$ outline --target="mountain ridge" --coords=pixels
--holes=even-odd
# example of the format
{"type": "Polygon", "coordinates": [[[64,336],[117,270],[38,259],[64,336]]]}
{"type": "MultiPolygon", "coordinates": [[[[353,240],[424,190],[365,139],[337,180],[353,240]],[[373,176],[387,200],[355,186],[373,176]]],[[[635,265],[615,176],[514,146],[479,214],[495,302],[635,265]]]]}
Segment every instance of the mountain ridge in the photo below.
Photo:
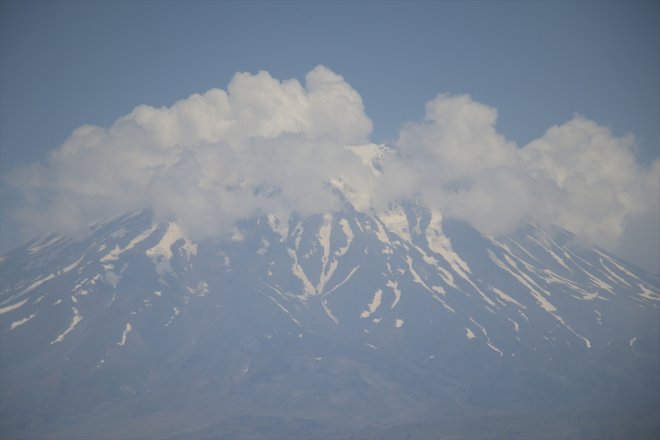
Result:
{"type": "Polygon", "coordinates": [[[247,437],[285,438],[296,433],[290,430],[277,433],[278,424],[299,426],[301,437],[364,433],[370,429],[396,432],[396,426],[427,422],[443,414],[485,414],[501,406],[513,412],[531,408],[592,407],[609,400],[613,407],[659,408],[658,336],[659,279],[622,261],[602,249],[585,247],[559,227],[550,233],[529,222],[505,239],[486,237],[468,224],[410,204],[392,205],[384,214],[364,213],[347,203],[340,211],[307,217],[293,215],[286,223],[271,213],[239,224],[231,240],[190,241],[175,221],[156,221],[149,211],[140,211],[93,225],[88,236],[76,240],[54,235],[27,244],[5,255],[1,263],[0,320],[2,380],[2,430],[19,439],[32,436],[82,438],[99,425],[112,437],[197,435],[201,438],[239,431],[247,437]],[[252,427],[245,417],[266,417],[252,427]]]}

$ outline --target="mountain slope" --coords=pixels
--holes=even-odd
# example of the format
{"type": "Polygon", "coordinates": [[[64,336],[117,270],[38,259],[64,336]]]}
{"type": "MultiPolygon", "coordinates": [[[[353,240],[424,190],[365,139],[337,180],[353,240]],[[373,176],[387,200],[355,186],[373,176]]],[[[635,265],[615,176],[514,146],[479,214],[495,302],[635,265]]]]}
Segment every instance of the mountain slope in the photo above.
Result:
{"type": "MultiPolygon", "coordinates": [[[[397,438],[406,426],[428,426],[432,437],[434,419],[478,421],[493,414],[539,414],[562,410],[602,409],[601,415],[623,408],[657,411],[660,404],[659,280],[597,248],[581,245],[569,232],[526,224],[508,238],[487,238],[467,224],[409,204],[393,206],[385,213],[363,213],[347,203],[341,212],[284,221],[271,214],[240,224],[231,240],[192,242],[174,222],[156,222],[149,212],[139,212],[94,225],[87,236],[75,239],[54,235],[29,243],[1,258],[1,430],[8,438],[215,438],[299,438],[366,437],[374,431],[397,438]]],[[[645,432],[659,429],[649,422],[645,432]]],[[[640,421],[631,416],[627,427],[640,421]]]]}

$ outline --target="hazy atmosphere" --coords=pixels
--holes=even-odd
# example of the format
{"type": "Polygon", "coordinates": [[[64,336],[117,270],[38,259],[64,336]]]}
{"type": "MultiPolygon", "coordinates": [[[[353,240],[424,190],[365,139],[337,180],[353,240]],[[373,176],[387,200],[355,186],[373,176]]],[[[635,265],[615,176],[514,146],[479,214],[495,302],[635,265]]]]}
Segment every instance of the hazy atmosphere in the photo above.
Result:
{"type": "Polygon", "coordinates": [[[625,1],[403,1],[0,1],[0,437],[15,440],[401,440],[459,439],[464,440],[646,440],[660,437],[660,67],[660,3],[625,1]]]}
{"type": "Polygon", "coordinates": [[[1,60],[2,248],[5,252],[33,235],[51,230],[73,232],[97,219],[149,206],[160,217],[175,217],[192,236],[227,235],[236,221],[273,208],[313,213],[331,209],[338,203],[328,182],[339,177],[376,207],[411,195],[451,216],[467,220],[487,235],[510,231],[524,219],[559,225],[657,274],[660,261],[658,127],[658,6],[651,2],[568,3],[371,3],[160,3],[157,9],[148,3],[2,2],[1,60]],[[389,145],[401,152],[385,164],[382,176],[367,174],[343,147],[374,142],[389,145]]]}

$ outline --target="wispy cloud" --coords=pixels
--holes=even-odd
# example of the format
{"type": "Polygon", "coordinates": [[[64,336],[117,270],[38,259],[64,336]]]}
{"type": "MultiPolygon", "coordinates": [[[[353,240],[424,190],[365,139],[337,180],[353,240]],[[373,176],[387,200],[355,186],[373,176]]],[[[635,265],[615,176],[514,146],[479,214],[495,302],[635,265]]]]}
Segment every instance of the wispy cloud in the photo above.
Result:
{"type": "Polygon", "coordinates": [[[337,179],[363,194],[376,210],[403,198],[415,197],[430,208],[464,219],[488,234],[506,233],[525,219],[558,224],[605,247],[626,249],[626,238],[640,235],[640,225],[647,229],[646,247],[658,246],[660,159],[649,166],[635,162],[633,137],[615,137],[608,128],[580,116],[550,129],[541,137],[520,148],[495,130],[497,111],[466,96],[440,95],[427,104],[425,120],[406,124],[400,130],[397,145],[400,154],[386,157],[382,175],[374,175],[346,146],[368,143],[372,125],[359,94],[340,76],[321,65],[308,73],[303,84],[296,80],[279,81],[266,72],[236,74],[226,90],[214,89],[163,108],[140,106],[108,127],[82,126],[42,163],[14,170],[4,176],[11,187],[21,194],[23,203],[13,213],[29,234],[49,230],[76,231],[94,219],[148,207],[159,217],[174,217],[193,238],[227,234],[238,221],[260,213],[275,212],[284,217],[295,211],[303,215],[339,209],[340,202],[330,182],[337,179]]]}

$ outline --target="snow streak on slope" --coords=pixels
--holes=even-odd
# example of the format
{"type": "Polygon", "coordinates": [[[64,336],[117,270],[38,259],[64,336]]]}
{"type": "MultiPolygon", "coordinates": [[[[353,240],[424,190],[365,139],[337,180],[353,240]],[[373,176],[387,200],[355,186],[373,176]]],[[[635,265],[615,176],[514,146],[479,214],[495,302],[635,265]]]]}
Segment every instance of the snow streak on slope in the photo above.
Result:
{"type": "Polygon", "coordinates": [[[392,288],[392,289],[395,295],[395,299],[390,307],[392,309],[397,305],[401,298],[401,292],[398,288],[398,282],[390,280],[388,280],[386,286],[392,288]]]}
{"type": "Polygon", "coordinates": [[[15,329],[15,328],[20,326],[26,323],[36,316],[36,313],[32,313],[27,317],[18,320],[11,323],[10,327],[10,331],[15,329]]]}
{"type": "Polygon", "coordinates": [[[298,320],[290,313],[290,311],[281,304],[274,298],[268,294],[268,298],[272,300],[281,310],[285,312],[285,313],[294,323],[300,327],[302,327],[302,326],[298,320]]]}
{"type": "Polygon", "coordinates": [[[371,302],[368,307],[368,310],[363,311],[360,316],[363,318],[367,318],[372,314],[380,307],[382,298],[383,291],[379,288],[374,294],[373,298],[371,302]]]}
{"type": "Polygon", "coordinates": [[[146,251],[146,255],[152,259],[156,265],[160,273],[167,269],[171,270],[170,261],[173,258],[172,247],[178,240],[184,240],[184,243],[181,249],[186,252],[188,260],[197,253],[197,245],[185,238],[179,225],[173,222],[169,222],[167,229],[158,244],[146,251]]]}
{"type": "Polygon", "coordinates": [[[444,258],[449,264],[453,271],[466,280],[468,279],[466,273],[470,273],[470,269],[468,265],[452,248],[451,242],[442,229],[442,215],[434,210],[431,214],[431,219],[426,230],[426,236],[429,248],[434,252],[444,258]]]}
{"type": "Polygon", "coordinates": [[[302,267],[299,263],[297,254],[295,250],[290,248],[287,248],[289,255],[293,259],[292,266],[292,274],[298,278],[302,282],[303,286],[303,290],[301,298],[302,300],[306,300],[308,297],[313,296],[316,292],[315,288],[309,280],[302,267]]]}
{"type": "Polygon", "coordinates": [[[4,307],[0,308],[0,315],[10,312],[19,308],[25,304],[28,300],[28,298],[11,305],[4,307]]]}
{"type": "Polygon", "coordinates": [[[515,305],[520,308],[525,309],[526,307],[499,289],[491,286],[490,289],[494,292],[502,299],[505,301],[515,305]]]}
{"type": "Polygon", "coordinates": [[[387,229],[408,243],[412,242],[410,234],[409,226],[407,217],[403,209],[399,206],[393,206],[390,210],[378,215],[378,217],[387,229]]]}
{"type": "Polygon", "coordinates": [[[40,278],[35,281],[29,286],[24,290],[20,293],[23,295],[28,293],[32,291],[43,284],[44,283],[51,280],[55,278],[57,276],[56,275],[52,273],[47,276],[42,278],[40,278]]]}
{"type": "Polygon", "coordinates": [[[529,276],[519,269],[516,263],[509,255],[505,254],[504,257],[511,268],[503,262],[489,249],[488,252],[491,259],[497,266],[513,275],[515,279],[525,286],[543,309],[550,314],[568,330],[583,341],[587,348],[591,348],[591,341],[578,333],[560,316],[556,313],[558,309],[544,297],[551,294],[543,289],[533,280],[529,276]]]}
{"type": "MultiPolygon", "coordinates": [[[[149,228],[145,230],[140,233],[127,244],[124,248],[120,248],[117,244],[114,249],[109,253],[102,257],[100,261],[105,262],[116,261],[120,255],[129,250],[135,247],[135,246],[151,236],[158,226],[158,223],[153,223],[149,228]]],[[[146,255],[151,256],[150,253],[146,255]]]]}
{"type": "Polygon", "coordinates": [[[485,328],[471,317],[470,321],[479,328],[486,339],[487,343],[487,346],[492,350],[498,353],[499,356],[503,356],[503,352],[497,347],[496,347],[490,339],[485,328]]]}
{"type": "Polygon", "coordinates": [[[374,166],[378,159],[381,159],[383,155],[385,149],[384,145],[370,144],[365,145],[355,146],[349,146],[345,148],[350,151],[360,158],[361,162],[372,171],[375,176],[378,176],[382,173],[377,169],[374,166]]]}
{"type": "Polygon", "coordinates": [[[512,275],[519,282],[526,287],[536,300],[538,303],[546,312],[551,313],[557,310],[555,306],[547,300],[539,290],[543,290],[537,286],[535,282],[519,270],[515,262],[505,255],[507,262],[513,266],[513,269],[508,266],[502,261],[490,250],[487,251],[492,261],[499,267],[512,275]]]}
{"type": "Polygon", "coordinates": [[[318,283],[315,289],[315,293],[322,293],[328,280],[331,278],[338,266],[338,261],[334,259],[329,262],[330,250],[330,237],[332,230],[332,222],[333,218],[331,214],[324,214],[324,222],[320,229],[318,236],[319,243],[321,244],[323,250],[322,261],[322,267],[318,283]]]}
{"type": "Polygon", "coordinates": [[[83,318],[76,307],[71,307],[74,315],[71,322],[65,331],[58,336],[57,338],[50,342],[50,344],[54,344],[63,341],[65,337],[75,329],[77,325],[81,322],[83,318]]]}
{"type": "Polygon", "coordinates": [[[324,294],[324,297],[333,292],[348,282],[355,273],[360,267],[359,265],[355,267],[351,269],[351,270],[344,280],[343,280],[331,289],[324,294]]]}
{"type": "Polygon", "coordinates": [[[407,262],[409,272],[413,278],[414,282],[420,285],[426,290],[431,293],[432,297],[439,302],[440,302],[445,309],[453,313],[456,313],[456,311],[446,303],[443,299],[438,296],[438,292],[431,288],[423,281],[421,277],[416,271],[413,267],[413,261],[409,254],[406,258],[406,264],[407,262]]]}
{"type": "MultiPolygon", "coordinates": [[[[432,212],[430,221],[425,233],[428,245],[431,250],[445,259],[453,271],[473,288],[487,304],[494,307],[496,304],[476,283],[472,281],[468,275],[471,271],[468,265],[452,248],[451,242],[442,230],[442,215],[436,212],[432,212]]],[[[452,287],[458,288],[452,281],[452,287]]],[[[446,273],[443,278],[447,277],[446,273]]]]}
{"type": "Polygon", "coordinates": [[[346,254],[353,240],[354,235],[349,223],[346,219],[342,218],[339,222],[343,232],[346,238],[346,245],[335,252],[336,257],[340,257],[346,254]]]}
{"type": "Polygon", "coordinates": [[[63,238],[62,236],[56,235],[46,242],[37,244],[29,248],[28,251],[31,255],[32,254],[38,253],[48,248],[63,238]]]}
{"type": "Polygon", "coordinates": [[[649,300],[658,301],[660,301],[660,295],[659,295],[648,288],[641,283],[637,284],[641,290],[640,296],[641,296],[649,300]]]}
{"type": "Polygon", "coordinates": [[[117,345],[122,346],[126,344],[127,337],[129,333],[130,333],[132,329],[132,325],[129,323],[127,323],[123,331],[120,342],[117,343],[117,345]]]}
{"type": "Polygon", "coordinates": [[[282,241],[288,237],[288,225],[285,221],[280,221],[280,219],[272,213],[268,213],[266,217],[269,225],[273,231],[280,235],[282,241]]]}

